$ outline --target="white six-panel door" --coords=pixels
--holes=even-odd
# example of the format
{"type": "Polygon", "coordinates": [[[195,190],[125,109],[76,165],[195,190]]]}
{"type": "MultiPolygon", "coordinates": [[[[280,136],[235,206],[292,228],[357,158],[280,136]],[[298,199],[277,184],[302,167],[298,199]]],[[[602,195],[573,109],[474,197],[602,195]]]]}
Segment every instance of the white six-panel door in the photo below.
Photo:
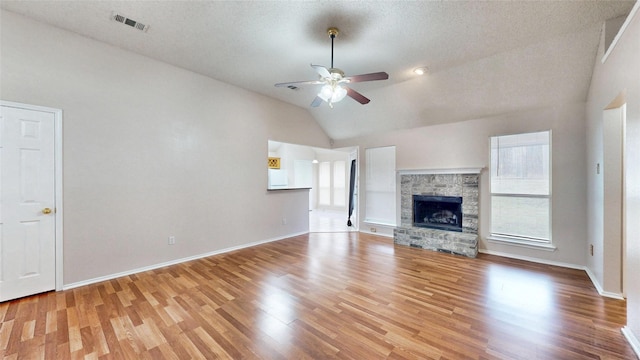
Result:
{"type": "Polygon", "coordinates": [[[51,112],[31,110],[1,105],[0,110],[0,302],[55,289],[56,277],[55,164],[55,116],[51,112]]]}

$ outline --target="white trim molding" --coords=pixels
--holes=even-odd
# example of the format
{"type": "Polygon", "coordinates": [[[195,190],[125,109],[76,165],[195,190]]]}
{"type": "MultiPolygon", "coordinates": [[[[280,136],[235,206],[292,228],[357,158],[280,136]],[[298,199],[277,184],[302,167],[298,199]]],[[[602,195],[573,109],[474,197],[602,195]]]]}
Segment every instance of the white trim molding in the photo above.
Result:
{"type": "Polygon", "coordinates": [[[400,175],[418,175],[441,174],[479,174],[485,167],[472,167],[470,168],[452,168],[430,169],[400,169],[396,171],[400,175]]]}
{"type": "Polygon", "coordinates": [[[628,326],[626,326],[621,329],[622,333],[634,351],[637,357],[640,359],[640,341],[628,326]]]}
{"type": "Polygon", "coordinates": [[[624,300],[624,296],[620,293],[615,293],[609,292],[604,290],[601,285],[598,281],[596,276],[595,275],[588,267],[584,266],[584,269],[596,289],[601,296],[619,300],[624,300]]]}
{"type": "Polygon", "coordinates": [[[378,233],[379,232],[374,232],[361,229],[359,232],[372,235],[384,237],[393,239],[393,234],[390,234],[382,232],[378,233]]]}
{"type": "Polygon", "coordinates": [[[498,256],[526,261],[548,265],[557,266],[567,268],[580,270],[584,270],[584,266],[568,263],[552,261],[541,259],[525,256],[516,255],[507,253],[484,249],[479,249],[477,252],[485,254],[498,256]]]}
{"type": "Polygon", "coordinates": [[[398,225],[379,223],[365,220],[363,223],[364,224],[359,230],[359,232],[374,235],[392,238],[394,237],[394,230],[398,225]],[[370,228],[372,230],[366,230],[370,228]],[[371,231],[374,230],[376,231],[371,231]]]}
{"type": "Polygon", "coordinates": [[[309,232],[301,232],[280,237],[254,242],[232,247],[214,251],[196,255],[147,266],[126,271],[85,280],[65,285],[62,290],[66,290],[110,280],[134,274],[152,270],[185,262],[230,252],[263,244],[306,234],[309,232]]]}
{"type": "Polygon", "coordinates": [[[582,270],[586,272],[592,283],[599,294],[601,296],[619,300],[624,300],[624,298],[621,294],[604,291],[594,275],[589,268],[585,266],[561,262],[552,261],[530,257],[511,254],[484,249],[479,249],[478,252],[480,253],[504,257],[548,265],[556,266],[573,269],[582,270]]]}
{"type": "Polygon", "coordinates": [[[606,51],[601,60],[601,63],[605,63],[607,59],[617,44],[620,38],[625,31],[640,8],[640,1],[636,1],[634,6],[625,20],[625,21],[621,27],[618,31],[616,35],[606,51]]]}

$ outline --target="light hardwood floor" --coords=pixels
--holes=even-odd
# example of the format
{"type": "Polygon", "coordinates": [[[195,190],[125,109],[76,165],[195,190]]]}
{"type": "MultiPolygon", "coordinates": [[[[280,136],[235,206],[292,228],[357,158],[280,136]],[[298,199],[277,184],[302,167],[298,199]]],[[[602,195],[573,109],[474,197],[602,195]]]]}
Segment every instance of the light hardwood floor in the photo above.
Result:
{"type": "MultiPolygon", "coordinates": [[[[309,231],[313,233],[318,232],[342,232],[357,231],[354,227],[347,226],[348,215],[347,211],[319,210],[314,210],[309,212],[309,231]]],[[[355,215],[352,219],[355,223],[355,215]]]]}
{"type": "Polygon", "coordinates": [[[70,290],[43,294],[0,304],[0,358],[11,359],[189,359],[193,358],[268,359],[385,359],[635,359],[632,349],[619,332],[625,322],[625,301],[601,298],[583,271],[536,264],[481,254],[475,259],[411,248],[394,246],[391,239],[356,233],[317,233],[297,237],[70,290]]]}

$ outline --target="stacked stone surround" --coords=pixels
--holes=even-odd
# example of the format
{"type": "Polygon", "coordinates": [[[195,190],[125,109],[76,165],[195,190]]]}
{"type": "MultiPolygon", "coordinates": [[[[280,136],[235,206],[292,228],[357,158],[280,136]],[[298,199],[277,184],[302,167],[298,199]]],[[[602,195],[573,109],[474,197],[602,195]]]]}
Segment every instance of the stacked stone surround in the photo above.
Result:
{"type": "Polygon", "coordinates": [[[479,173],[480,169],[471,170],[461,170],[461,173],[427,173],[430,171],[416,171],[416,173],[401,173],[400,177],[401,185],[401,225],[394,229],[394,244],[450,253],[476,258],[478,249],[479,173]],[[459,232],[425,228],[413,227],[413,195],[444,196],[451,196],[462,197],[463,231],[459,232]],[[468,171],[474,173],[462,173],[468,171]]]}

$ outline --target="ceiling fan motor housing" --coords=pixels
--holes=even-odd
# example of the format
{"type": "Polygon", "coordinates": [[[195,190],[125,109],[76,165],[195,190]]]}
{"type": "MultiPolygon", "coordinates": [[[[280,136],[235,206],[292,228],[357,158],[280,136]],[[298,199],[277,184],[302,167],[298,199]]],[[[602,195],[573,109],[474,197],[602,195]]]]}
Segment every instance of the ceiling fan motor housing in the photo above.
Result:
{"type": "Polygon", "coordinates": [[[331,73],[331,78],[334,80],[341,80],[344,76],[345,75],[343,71],[341,69],[335,68],[330,68],[329,71],[330,75],[331,73]]]}

